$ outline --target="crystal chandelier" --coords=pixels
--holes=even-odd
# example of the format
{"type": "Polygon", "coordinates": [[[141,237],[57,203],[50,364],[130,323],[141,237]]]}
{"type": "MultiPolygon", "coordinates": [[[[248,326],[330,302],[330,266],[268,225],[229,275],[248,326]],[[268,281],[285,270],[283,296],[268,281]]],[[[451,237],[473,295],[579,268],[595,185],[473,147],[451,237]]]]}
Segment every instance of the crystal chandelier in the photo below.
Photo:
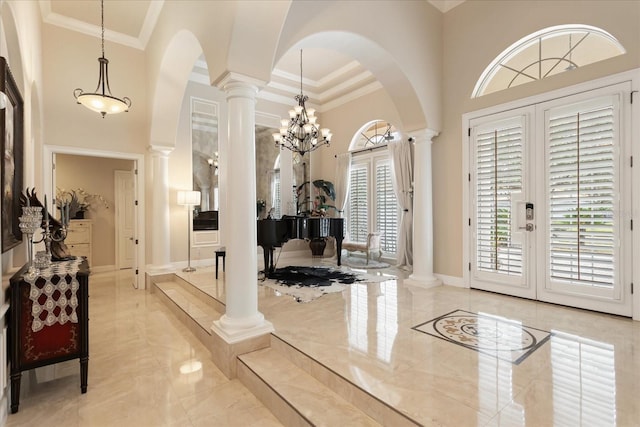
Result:
{"type": "Polygon", "coordinates": [[[121,99],[112,95],[109,85],[108,70],[108,61],[104,54],[104,36],[105,32],[104,23],[104,0],[101,0],[101,25],[102,31],[101,35],[102,43],[102,56],[98,59],[100,66],[99,81],[94,93],[84,93],[82,89],[78,88],[73,91],[78,104],[81,104],[93,111],[100,113],[104,119],[106,114],[114,114],[128,111],[131,105],[131,101],[127,96],[121,99]]]}
{"type": "Polygon", "coordinates": [[[273,137],[277,146],[281,148],[286,148],[302,156],[324,145],[329,145],[332,135],[328,128],[320,128],[314,109],[304,107],[308,97],[303,94],[302,85],[302,50],[300,50],[300,94],[294,97],[298,103],[293,109],[289,111],[290,120],[282,119],[281,124],[280,133],[274,133],[273,137]]]}

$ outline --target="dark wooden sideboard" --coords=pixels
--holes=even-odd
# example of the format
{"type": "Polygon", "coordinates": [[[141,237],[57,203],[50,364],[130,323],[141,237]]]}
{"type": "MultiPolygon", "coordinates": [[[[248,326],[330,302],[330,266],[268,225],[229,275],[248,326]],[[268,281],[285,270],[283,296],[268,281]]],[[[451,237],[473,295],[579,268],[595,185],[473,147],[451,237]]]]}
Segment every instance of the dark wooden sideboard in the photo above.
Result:
{"type": "Polygon", "coordinates": [[[25,266],[10,279],[9,296],[10,301],[9,356],[11,363],[11,413],[17,413],[19,405],[20,384],[23,371],[78,358],[80,359],[81,385],[81,392],[86,394],[88,378],[89,340],[88,317],[88,286],[89,268],[86,259],[80,258],[75,260],[54,262],[50,268],[29,279],[26,275],[28,266],[25,266]]]}

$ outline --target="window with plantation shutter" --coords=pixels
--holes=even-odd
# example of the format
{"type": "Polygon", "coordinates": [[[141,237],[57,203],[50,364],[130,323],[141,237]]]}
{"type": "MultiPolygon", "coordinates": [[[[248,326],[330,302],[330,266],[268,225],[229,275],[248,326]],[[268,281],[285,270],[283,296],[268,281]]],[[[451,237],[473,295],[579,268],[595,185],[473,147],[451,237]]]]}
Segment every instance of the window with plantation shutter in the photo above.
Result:
{"type": "Polygon", "coordinates": [[[511,226],[515,213],[511,212],[513,196],[522,192],[523,170],[523,127],[521,117],[489,124],[478,129],[475,136],[476,186],[476,270],[509,275],[522,275],[523,264],[521,244],[512,239],[511,226]]]}
{"type": "Polygon", "coordinates": [[[350,187],[348,209],[349,209],[348,220],[348,227],[349,237],[350,241],[366,243],[368,231],[368,169],[362,165],[352,165],[350,175],[350,187]]]}
{"type": "Polygon", "coordinates": [[[389,161],[376,162],[376,213],[377,231],[382,233],[381,240],[381,244],[383,252],[392,253],[396,253],[398,221],[398,203],[392,186],[391,175],[391,169],[389,161]]]}
{"type": "Polygon", "coordinates": [[[365,152],[354,157],[351,167],[351,177],[347,211],[349,240],[355,242],[366,243],[369,232],[377,231],[381,233],[381,251],[387,256],[394,256],[397,251],[397,238],[399,218],[399,208],[392,185],[391,164],[387,154],[365,152]]]}
{"type": "Polygon", "coordinates": [[[604,104],[572,109],[551,110],[548,120],[548,155],[549,273],[551,279],[577,284],[611,288],[614,284],[616,271],[617,226],[616,216],[617,192],[614,106],[609,102],[604,104]]]}

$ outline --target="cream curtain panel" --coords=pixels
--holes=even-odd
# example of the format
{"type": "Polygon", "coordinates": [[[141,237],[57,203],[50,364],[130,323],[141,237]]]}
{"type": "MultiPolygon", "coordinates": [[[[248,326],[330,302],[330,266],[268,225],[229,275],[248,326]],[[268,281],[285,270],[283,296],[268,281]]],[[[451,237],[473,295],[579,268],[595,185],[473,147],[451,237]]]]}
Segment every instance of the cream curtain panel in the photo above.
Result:
{"type": "Polygon", "coordinates": [[[398,233],[397,250],[397,266],[406,266],[411,267],[413,264],[413,202],[412,198],[413,166],[411,144],[409,141],[398,141],[388,143],[388,149],[391,162],[391,175],[393,187],[397,200],[402,212],[398,233]]]}
{"type": "Polygon", "coordinates": [[[344,153],[336,156],[336,174],[335,172],[336,181],[334,185],[336,193],[336,197],[335,204],[340,218],[344,217],[344,211],[349,192],[350,178],[351,153],[344,153]]]}

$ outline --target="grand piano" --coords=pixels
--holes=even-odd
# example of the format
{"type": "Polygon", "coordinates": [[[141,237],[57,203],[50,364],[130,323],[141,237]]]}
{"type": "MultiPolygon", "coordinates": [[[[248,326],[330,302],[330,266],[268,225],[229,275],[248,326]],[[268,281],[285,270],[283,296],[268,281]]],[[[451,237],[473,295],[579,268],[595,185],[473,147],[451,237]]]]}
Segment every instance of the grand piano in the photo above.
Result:
{"type": "Polygon", "coordinates": [[[344,218],[311,217],[291,216],[283,216],[282,219],[262,219],[257,221],[257,237],[258,245],[263,248],[264,256],[265,274],[267,275],[274,271],[274,260],[273,256],[275,247],[280,247],[289,240],[294,239],[308,239],[332,237],[336,238],[337,261],[337,265],[341,266],[341,254],[342,242],[344,238],[344,218]]]}

